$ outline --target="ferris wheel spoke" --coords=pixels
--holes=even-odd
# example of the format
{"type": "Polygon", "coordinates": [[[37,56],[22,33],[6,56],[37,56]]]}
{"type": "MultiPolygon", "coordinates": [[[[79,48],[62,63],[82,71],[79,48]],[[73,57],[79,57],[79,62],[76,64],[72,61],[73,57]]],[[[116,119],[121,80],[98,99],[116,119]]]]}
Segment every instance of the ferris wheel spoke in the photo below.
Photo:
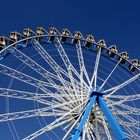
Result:
{"type": "Polygon", "coordinates": [[[74,73],[77,77],[78,79],[79,75],[79,74],[72,64],[67,55],[61,43],[60,44],[60,40],[57,38],[56,37],[54,44],[55,42],[55,45],[64,63],[68,70],[68,77],[69,75],[69,71],[74,72],[74,73]]]}
{"type": "MultiPolygon", "coordinates": [[[[80,41],[78,41],[78,44],[76,46],[78,59],[79,63],[80,71],[80,86],[81,84],[80,88],[81,92],[80,93],[82,94],[82,98],[84,94],[84,90],[83,92],[84,88],[84,80],[83,78],[84,74],[87,80],[89,85],[90,85],[90,81],[87,71],[85,67],[84,61],[83,54],[80,41]]],[[[83,102],[83,99],[82,100],[83,102]]]]}
{"type": "Polygon", "coordinates": [[[56,79],[61,81],[60,82],[64,85],[65,85],[70,82],[67,81],[65,80],[64,79],[62,75],[63,74],[67,77],[69,78],[69,76],[66,71],[59,66],[55,61],[49,54],[42,46],[38,41],[34,40],[33,41],[33,45],[39,54],[40,54],[47,64],[49,64],[49,65],[55,72],[56,73],[58,78],[56,79]]]}
{"type": "MultiPolygon", "coordinates": [[[[27,111],[15,112],[3,114],[0,114],[0,122],[6,122],[4,121],[14,120],[26,118],[38,116],[44,116],[47,115],[45,114],[50,115],[47,111],[54,110],[52,109],[58,108],[63,109],[61,110],[66,109],[65,105],[66,107],[66,105],[77,101],[68,101],[70,102],[60,103],[54,104],[50,102],[50,106],[40,109],[31,110],[27,111]]],[[[69,108],[69,110],[67,109],[67,111],[72,110],[69,108]]],[[[78,105],[77,109],[79,107],[78,105]]],[[[48,100],[47,102],[49,102],[48,100]]]]}
{"type": "MultiPolygon", "coordinates": [[[[61,99],[65,98],[64,97],[68,100],[70,99],[67,97],[72,96],[72,97],[75,95],[71,95],[57,94],[46,94],[48,93],[41,94],[35,93],[24,91],[11,89],[5,88],[0,88],[0,96],[14,98],[28,100],[30,100],[34,101],[48,105],[50,105],[51,102],[47,101],[41,98],[54,98],[58,100],[61,99]]],[[[78,96],[81,97],[81,95],[78,96]]]]}
{"type": "Polygon", "coordinates": [[[129,110],[133,113],[139,114],[140,113],[140,109],[135,107],[130,106],[122,103],[123,104],[121,104],[124,108],[129,110]]]}
{"type": "Polygon", "coordinates": [[[44,133],[47,133],[45,132],[50,131],[65,124],[71,121],[71,119],[63,120],[62,121],[57,119],[57,123],[56,121],[48,125],[43,128],[42,128],[39,130],[24,138],[21,140],[32,140],[38,137],[44,133]]]}
{"type": "MultiPolygon", "coordinates": [[[[128,114],[123,111],[122,111],[119,109],[113,106],[113,107],[115,110],[115,112],[118,111],[122,114],[119,114],[128,120],[133,123],[138,123],[139,125],[139,121],[138,121],[133,117],[132,117],[128,114]]],[[[116,114],[117,114],[117,113],[116,112],[116,114]]]]}
{"type": "Polygon", "coordinates": [[[106,98],[110,97],[109,98],[119,99],[119,101],[116,101],[112,104],[115,105],[119,105],[120,103],[120,105],[125,102],[136,101],[136,100],[140,100],[140,94],[136,94],[132,95],[112,95],[107,97],[106,95],[106,98]]]}
{"type": "Polygon", "coordinates": [[[79,107],[81,107],[79,106],[81,105],[77,106],[73,109],[72,109],[64,115],[59,118],[58,118],[54,121],[48,125],[42,128],[34,133],[32,133],[32,134],[28,136],[21,140],[31,140],[41,135],[42,134],[55,128],[62,125],[63,124],[64,124],[68,121],[71,121],[73,118],[68,119],[70,120],[66,119],[67,121],[64,121],[61,125],[59,122],[65,118],[65,117],[69,115],[79,107]]]}
{"type": "Polygon", "coordinates": [[[83,84],[83,78],[82,76],[84,73],[87,80],[89,85],[90,85],[90,80],[85,66],[83,54],[80,41],[78,41],[78,44],[76,46],[78,58],[80,69],[80,76],[82,77],[82,81],[81,81],[83,84]]]}
{"type": "MultiPolygon", "coordinates": [[[[125,109],[125,110],[123,110],[123,114],[133,114],[133,115],[140,115],[140,109],[138,108],[130,106],[123,103],[121,105],[123,109],[125,109]]],[[[114,102],[110,101],[110,103],[109,103],[109,107],[115,107],[116,106],[117,107],[117,106],[120,107],[120,104],[115,104],[114,102]],[[114,104],[115,104],[115,105],[114,104]]],[[[117,112],[115,112],[117,114],[117,113],[119,114],[120,113],[120,111],[117,112]]]]}
{"type": "Polygon", "coordinates": [[[109,93],[111,95],[122,88],[128,85],[139,78],[140,78],[140,73],[136,75],[126,81],[122,83],[121,84],[109,89],[104,91],[104,93],[106,93],[111,91],[113,92],[109,93]]]}
{"type": "Polygon", "coordinates": [[[51,95],[55,94],[53,93],[49,90],[45,87],[51,87],[51,88],[59,90],[64,88],[64,87],[56,85],[53,85],[49,83],[42,81],[39,80],[32,77],[28,75],[13,69],[4,65],[0,64],[0,72],[9,76],[10,77],[14,78],[28,84],[38,88],[44,92],[45,93],[51,96],[51,95]]]}
{"type": "Polygon", "coordinates": [[[74,78],[72,72],[72,65],[68,57],[61,44],[58,38],[56,38],[56,42],[55,45],[64,63],[67,69],[68,69],[68,73],[72,86],[73,89],[75,94],[77,95],[76,89],[75,86],[74,78]]]}
{"type": "MultiPolygon", "coordinates": [[[[78,117],[76,121],[75,121],[71,127],[64,136],[62,140],[65,140],[70,133],[74,128],[79,121],[86,109],[87,108],[84,108],[81,113],[78,117]]],[[[83,105],[83,102],[82,103],[83,105]]],[[[76,116],[75,115],[75,117],[76,117],[76,116]]]]}
{"type": "Polygon", "coordinates": [[[134,138],[134,136],[140,139],[140,138],[133,130],[133,128],[131,128],[124,123],[117,115],[116,116],[115,114],[116,118],[123,127],[131,136],[131,138],[134,138]]]}
{"type": "Polygon", "coordinates": [[[91,135],[92,136],[92,140],[96,140],[96,136],[92,125],[90,124],[92,123],[88,123],[88,127],[91,135]]]}
{"type": "MultiPolygon", "coordinates": [[[[47,62],[56,73],[58,76],[58,80],[60,80],[60,81],[66,89],[70,84],[68,81],[64,80],[62,74],[63,74],[69,78],[69,76],[66,72],[66,71],[61,68],[54,60],[48,53],[41,45],[40,43],[35,40],[33,40],[33,44],[35,48],[46,62],[47,62]]],[[[69,97],[72,99],[73,99],[73,97],[69,97]]],[[[63,90],[65,90],[64,88],[63,90]]],[[[75,97],[76,99],[76,96],[75,97]]]]}
{"type": "Polygon", "coordinates": [[[35,71],[45,78],[52,84],[53,83],[52,80],[53,79],[57,80],[59,78],[57,76],[52,73],[51,73],[44,68],[32,59],[30,58],[22,52],[16,48],[11,48],[13,49],[10,49],[11,54],[24,63],[28,66],[33,70],[35,71]]]}
{"type": "Polygon", "coordinates": [[[125,132],[123,132],[127,138],[131,138],[133,137],[129,134],[125,132]]]}
{"type": "Polygon", "coordinates": [[[101,112],[101,117],[102,119],[105,132],[108,139],[108,140],[112,140],[112,138],[108,128],[108,126],[102,113],[101,112]]]}
{"type": "Polygon", "coordinates": [[[40,109],[31,110],[27,111],[15,112],[3,114],[0,114],[0,122],[2,122],[14,120],[22,119],[32,117],[39,116],[42,112],[46,110],[46,108],[42,108],[40,109]]]}
{"type": "Polygon", "coordinates": [[[101,84],[100,89],[102,89],[104,85],[105,85],[108,80],[112,75],[117,68],[121,61],[122,60],[118,61],[118,62],[113,69],[108,76],[104,81],[102,85],[101,84]]]}
{"type": "Polygon", "coordinates": [[[55,41],[55,45],[59,53],[59,54],[61,57],[68,71],[68,73],[70,80],[72,84],[73,90],[74,88],[74,92],[77,96],[77,94],[75,86],[75,78],[73,76],[73,72],[79,79],[79,74],[78,73],[73,66],[68,57],[64,49],[63,48],[63,47],[58,38],[56,38],[55,41]]]}
{"type": "Polygon", "coordinates": [[[90,132],[90,130],[91,129],[87,128],[87,134],[88,140],[92,140],[92,136],[90,132]]]}
{"type": "MultiPolygon", "coordinates": [[[[8,75],[8,76],[16,79],[23,82],[38,88],[45,92],[49,91],[45,88],[43,87],[49,86],[47,87],[51,87],[53,86],[48,83],[43,81],[41,81],[32,77],[28,75],[13,69],[9,67],[2,64],[0,64],[0,72],[6,75],[8,75]]],[[[50,90],[49,92],[51,92],[50,90]]]]}
{"type": "Polygon", "coordinates": [[[136,128],[134,129],[140,130],[140,122],[139,124],[135,123],[132,123],[124,121],[125,124],[129,127],[136,128]]]}
{"type": "Polygon", "coordinates": [[[85,140],[86,138],[86,127],[84,125],[83,130],[83,131],[81,140],[85,140]]]}
{"type": "Polygon", "coordinates": [[[50,55],[43,47],[38,41],[34,40],[33,41],[33,45],[36,50],[42,57],[46,62],[46,64],[47,62],[50,66],[56,73],[57,75],[59,72],[60,76],[59,74],[60,77],[58,78],[61,78],[61,73],[62,73],[66,76],[68,77],[68,75],[66,71],[56,63],[56,62],[50,55]]]}
{"type": "Polygon", "coordinates": [[[97,53],[96,58],[94,69],[93,74],[91,80],[91,81],[90,85],[91,89],[94,81],[94,88],[96,91],[97,86],[96,88],[97,84],[96,86],[97,82],[97,75],[99,64],[100,57],[101,53],[101,47],[100,47],[97,53]]]}
{"type": "MultiPolygon", "coordinates": [[[[57,77],[53,74],[44,69],[44,68],[37,63],[33,60],[31,59],[23,53],[17,49],[15,48],[14,47],[11,51],[12,54],[17,58],[30,67],[41,75],[45,78],[47,79],[50,84],[51,85],[53,85],[50,87],[53,87],[57,89],[59,89],[56,87],[58,87],[54,81],[52,79],[58,80],[58,77],[57,77]]],[[[63,86],[63,88],[61,88],[62,90],[66,88],[64,87],[67,85],[63,86]]]]}
{"type": "Polygon", "coordinates": [[[40,99],[47,96],[44,94],[39,94],[23,91],[15,90],[4,88],[0,88],[0,97],[9,97],[10,98],[21,99],[35,101],[41,103],[46,104],[46,100],[40,99]]]}
{"type": "MultiPolygon", "coordinates": [[[[40,97],[41,95],[44,97],[50,98],[48,97],[53,98],[53,97],[56,98],[64,98],[65,97],[67,99],[72,100],[68,97],[73,97],[78,96],[80,98],[83,96],[80,94],[79,95],[71,94],[62,93],[60,94],[54,94],[50,96],[51,95],[39,94],[40,97]],[[44,95],[45,96],[43,96],[43,95],[44,95]]],[[[86,96],[85,94],[83,97],[85,98],[86,96]]],[[[71,91],[71,90],[70,89],[70,91],[71,91]]]]}

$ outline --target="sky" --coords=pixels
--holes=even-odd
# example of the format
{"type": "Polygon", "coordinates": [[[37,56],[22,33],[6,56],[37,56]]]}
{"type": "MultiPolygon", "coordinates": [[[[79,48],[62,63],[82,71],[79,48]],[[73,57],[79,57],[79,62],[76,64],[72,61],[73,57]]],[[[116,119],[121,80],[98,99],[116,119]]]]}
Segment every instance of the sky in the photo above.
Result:
{"type": "Polygon", "coordinates": [[[93,34],[96,40],[101,39],[106,39],[107,45],[116,44],[120,51],[128,51],[130,58],[140,58],[139,52],[140,48],[139,45],[140,23],[140,0],[115,0],[117,1],[107,0],[65,0],[26,0],[22,1],[14,0],[11,1],[5,0],[1,2],[0,14],[1,12],[0,29],[0,35],[9,35],[9,32],[17,30],[21,32],[24,27],[29,27],[33,29],[38,26],[42,26],[46,28],[46,29],[52,26],[54,26],[59,29],[67,27],[72,33],[75,31],[80,30],[85,37],[88,34],[93,34]]]}
{"type": "Polygon", "coordinates": [[[68,28],[73,34],[75,30],[76,31],[81,31],[85,37],[89,34],[93,35],[96,41],[100,39],[104,39],[108,47],[113,44],[117,45],[119,52],[126,51],[128,52],[130,59],[138,58],[140,61],[140,41],[139,43],[140,37],[140,1],[138,0],[106,0],[10,0],[1,0],[0,5],[0,36],[2,35],[9,36],[10,31],[17,31],[22,32],[23,29],[28,27],[34,30],[36,27],[41,26],[47,29],[50,27],[55,26],[59,31],[63,28],[68,28]]]}

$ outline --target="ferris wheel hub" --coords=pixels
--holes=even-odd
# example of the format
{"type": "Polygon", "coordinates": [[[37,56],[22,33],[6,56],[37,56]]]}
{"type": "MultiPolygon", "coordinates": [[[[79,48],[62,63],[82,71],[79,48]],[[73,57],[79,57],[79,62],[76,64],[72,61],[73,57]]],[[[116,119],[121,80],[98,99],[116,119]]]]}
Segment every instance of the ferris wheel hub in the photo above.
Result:
{"type": "Polygon", "coordinates": [[[90,97],[97,96],[98,97],[99,96],[103,96],[104,94],[104,93],[97,91],[92,91],[90,95],[90,97]]]}

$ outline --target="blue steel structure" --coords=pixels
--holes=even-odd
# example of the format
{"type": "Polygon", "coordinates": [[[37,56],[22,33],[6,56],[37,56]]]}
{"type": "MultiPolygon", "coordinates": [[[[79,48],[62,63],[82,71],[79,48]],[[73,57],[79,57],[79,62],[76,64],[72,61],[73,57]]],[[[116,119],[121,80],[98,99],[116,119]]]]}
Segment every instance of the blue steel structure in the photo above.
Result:
{"type": "Polygon", "coordinates": [[[90,95],[91,99],[90,100],[87,104],[87,107],[84,113],[83,112],[83,117],[81,119],[79,123],[79,125],[74,134],[72,140],[78,140],[78,139],[80,136],[82,132],[82,130],[89,116],[93,106],[95,102],[96,101],[101,109],[107,120],[109,124],[113,131],[114,136],[116,139],[117,140],[128,140],[128,138],[124,135],[122,130],[121,129],[121,128],[113,116],[113,115],[110,110],[107,106],[102,96],[103,96],[103,93],[95,91],[92,91],[90,95]]]}

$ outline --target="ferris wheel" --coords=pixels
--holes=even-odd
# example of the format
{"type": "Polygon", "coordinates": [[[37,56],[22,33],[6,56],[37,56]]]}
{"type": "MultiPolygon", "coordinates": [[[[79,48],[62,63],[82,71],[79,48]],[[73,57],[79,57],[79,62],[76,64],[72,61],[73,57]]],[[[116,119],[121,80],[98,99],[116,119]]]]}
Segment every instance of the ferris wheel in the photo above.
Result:
{"type": "Polygon", "coordinates": [[[24,29],[22,33],[16,32],[11,32],[9,37],[1,36],[0,39],[0,107],[0,139],[17,140],[30,140],[34,139],[39,140],[117,140],[140,140],[140,64],[138,59],[129,59],[128,52],[118,52],[116,45],[107,46],[104,40],[95,41],[93,35],[88,35],[85,39],[80,31],[76,31],[73,36],[68,29],[64,29],[60,32],[54,27],[52,27],[47,30],[41,27],[37,27],[35,31],[28,28],[24,29]]]}

